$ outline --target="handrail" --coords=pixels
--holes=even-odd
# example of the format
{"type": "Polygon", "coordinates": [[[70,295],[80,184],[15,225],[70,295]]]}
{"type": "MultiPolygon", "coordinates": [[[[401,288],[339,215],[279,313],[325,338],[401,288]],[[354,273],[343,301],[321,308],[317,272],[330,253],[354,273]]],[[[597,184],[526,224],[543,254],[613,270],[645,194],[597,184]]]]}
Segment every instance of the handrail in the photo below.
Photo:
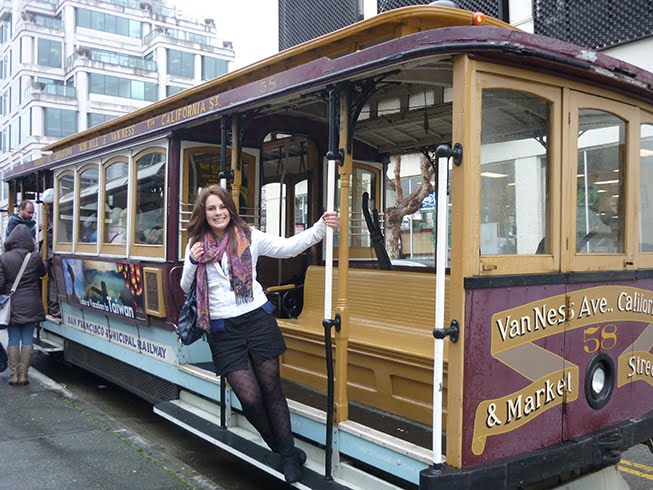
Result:
{"type": "MultiPolygon", "coordinates": [[[[323,325],[325,329],[325,347],[327,375],[327,404],[326,413],[327,417],[326,430],[325,469],[325,477],[330,479],[332,474],[333,430],[334,390],[334,380],[331,335],[331,327],[335,325],[338,330],[338,317],[333,321],[332,316],[333,251],[334,230],[327,226],[326,242],[325,273],[325,291],[323,325]]],[[[330,88],[328,95],[329,133],[329,146],[327,156],[328,161],[327,168],[327,191],[326,208],[327,212],[334,212],[335,186],[336,157],[337,153],[336,148],[336,98],[340,92],[335,88],[330,88]]]]}

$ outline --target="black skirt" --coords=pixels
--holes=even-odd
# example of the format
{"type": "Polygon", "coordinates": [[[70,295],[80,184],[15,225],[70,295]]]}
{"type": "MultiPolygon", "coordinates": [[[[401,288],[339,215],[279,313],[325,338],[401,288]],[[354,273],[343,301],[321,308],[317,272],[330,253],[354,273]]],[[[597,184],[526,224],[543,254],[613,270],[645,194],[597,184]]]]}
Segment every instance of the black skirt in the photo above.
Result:
{"type": "Polygon", "coordinates": [[[269,359],[280,356],[287,349],[280,329],[275,317],[261,307],[250,312],[224,321],[224,331],[216,333],[209,332],[208,339],[217,375],[225,375],[234,371],[247,369],[250,360],[255,366],[269,359]]]}

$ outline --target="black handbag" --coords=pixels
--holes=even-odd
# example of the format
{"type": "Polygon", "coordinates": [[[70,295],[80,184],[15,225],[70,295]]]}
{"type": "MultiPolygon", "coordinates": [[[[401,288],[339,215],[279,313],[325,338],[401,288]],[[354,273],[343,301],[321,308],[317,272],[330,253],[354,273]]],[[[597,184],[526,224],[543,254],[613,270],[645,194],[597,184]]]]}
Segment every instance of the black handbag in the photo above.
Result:
{"type": "Polygon", "coordinates": [[[190,345],[202,337],[205,332],[197,324],[197,311],[196,288],[196,281],[193,281],[190,290],[186,293],[184,303],[181,308],[177,325],[175,327],[180,342],[185,345],[190,345]]]}

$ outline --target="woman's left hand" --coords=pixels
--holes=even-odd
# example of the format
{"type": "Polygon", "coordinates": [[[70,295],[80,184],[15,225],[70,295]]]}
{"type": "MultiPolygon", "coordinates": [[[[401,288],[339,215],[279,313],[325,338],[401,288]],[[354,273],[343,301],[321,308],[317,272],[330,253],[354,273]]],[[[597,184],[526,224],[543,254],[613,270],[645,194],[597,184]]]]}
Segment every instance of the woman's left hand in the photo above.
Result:
{"type": "Polygon", "coordinates": [[[332,211],[333,212],[325,212],[322,217],[322,218],[326,224],[328,226],[334,229],[337,229],[339,223],[338,216],[336,212],[332,211]]]}

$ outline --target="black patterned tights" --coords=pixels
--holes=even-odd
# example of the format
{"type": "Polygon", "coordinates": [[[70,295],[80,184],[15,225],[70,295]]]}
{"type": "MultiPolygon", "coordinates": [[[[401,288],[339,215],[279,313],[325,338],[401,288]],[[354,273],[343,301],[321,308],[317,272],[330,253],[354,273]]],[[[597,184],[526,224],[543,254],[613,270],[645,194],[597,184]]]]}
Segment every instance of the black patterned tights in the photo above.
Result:
{"type": "Polygon", "coordinates": [[[284,456],[290,455],[294,446],[294,442],[291,430],[288,405],[282,390],[279,369],[279,358],[273,358],[255,366],[250,360],[247,369],[235,371],[226,375],[229,384],[235,392],[241,402],[246,418],[259,432],[265,441],[272,450],[284,456]]]}

